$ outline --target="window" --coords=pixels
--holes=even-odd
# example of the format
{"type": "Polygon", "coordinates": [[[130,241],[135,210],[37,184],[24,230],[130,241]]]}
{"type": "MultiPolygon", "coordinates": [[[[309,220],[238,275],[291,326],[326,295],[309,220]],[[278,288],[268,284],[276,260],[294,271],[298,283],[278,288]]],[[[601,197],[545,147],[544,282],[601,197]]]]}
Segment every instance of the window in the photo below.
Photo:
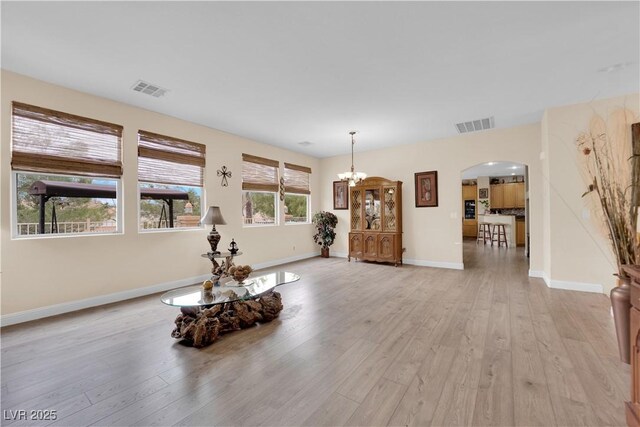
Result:
{"type": "Polygon", "coordinates": [[[12,151],[11,166],[14,171],[16,203],[14,236],[18,237],[28,235],[76,234],[93,233],[114,233],[120,231],[119,189],[122,172],[121,153],[122,126],[20,103],[12,102],[12,151]]]}
{"type": "Polygon", "coordinates": [[[205,145],[140,130],[138,134],[138,171],[140,208],[139,225],[140,230],[155,230],[159,229],[199,227],[201,212],[206,151],[205,145]]]}
{"type": "Polygon", "coordinates": [[[285,195],[284,199],[285,205],[285,223],[289,224],[294,223],[309,223],[309,207],[310,179],[311,169],[307,167],[286,163],[284,165],[284,187],[285,195]]]}
{"type": "Polygon", "coordinates": [[[279,190],[278,177],[279,162],[272,160],[246,154],[243,154],[242,183],[243,194],[242,201],[242,205],[243,223],[248,226],[261,225],[273,225],[277,224],[277,195],[279,190]]]}

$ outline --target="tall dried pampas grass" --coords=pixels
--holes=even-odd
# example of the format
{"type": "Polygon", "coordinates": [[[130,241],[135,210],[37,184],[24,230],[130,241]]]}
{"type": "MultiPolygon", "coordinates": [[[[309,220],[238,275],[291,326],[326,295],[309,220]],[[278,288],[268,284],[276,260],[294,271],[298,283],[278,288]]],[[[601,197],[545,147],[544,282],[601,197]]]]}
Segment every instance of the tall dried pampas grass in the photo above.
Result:
{"type": "Polygon", "coordinates": [[[597,115],[591,120],[589,131],[580,134],[576,141],[580,154],[584,177],[588,187],[582,197],[594,197],[593,201],[601,207],[599,217],[612,245],[620,277],[627,276],[621,266],[640,263],[640,243],[637,235],[638,203],[640,196],[640,140],[632,140],[632,124],[635,118],[632,112],[622,109],[613,113],[607,120],[597,115]]]}

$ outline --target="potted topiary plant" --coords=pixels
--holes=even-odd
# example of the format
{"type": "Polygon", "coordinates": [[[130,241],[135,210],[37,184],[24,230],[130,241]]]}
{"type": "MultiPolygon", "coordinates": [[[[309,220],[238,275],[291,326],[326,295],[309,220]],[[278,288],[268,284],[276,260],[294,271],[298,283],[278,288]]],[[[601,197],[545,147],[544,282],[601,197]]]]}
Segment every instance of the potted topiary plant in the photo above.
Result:
{"type": "Polygon", "coordinates": [[[314,214],[313,219],[313,223],[316,228],[316,232],[313,237],[314,241],[321,246],[321,256],[327,258],[329,257],[329,247],[333,244],[336,234],[334,230],[338,222],[337,216],[330,212],[321,211],[314,214]]]}

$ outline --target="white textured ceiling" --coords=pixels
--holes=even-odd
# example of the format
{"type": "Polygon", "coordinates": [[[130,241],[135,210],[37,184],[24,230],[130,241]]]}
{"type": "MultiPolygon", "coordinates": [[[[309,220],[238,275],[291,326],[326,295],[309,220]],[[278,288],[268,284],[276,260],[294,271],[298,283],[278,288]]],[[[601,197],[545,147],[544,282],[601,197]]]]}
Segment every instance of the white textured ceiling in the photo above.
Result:
{"type": "Polygon", "coordinates": [[[349,130],[358,130],[356,151],[422,141],[456,134],[454,123],[495,115],[496,127],[506,127],[538,121],[544,108],[639,91],[639,2],[179,2],[6,2],[2,2],[2,67],[29,76],[244,136],[255,140],[321,157],[350,152],[349,130]],[[164,98],[154,98],[133,92],[130,88],[139,78],[171,89],[164,98]],[[621,62],[630,66],[610,72],[597,71],[621,62]],[[308,147],[297,144],[303,141],[312,142],[308,147]]]}
{"type": "Polygon", "coordinates": [[[480,176],[497,177],[501,177],[515,175],[525,175],[525,166],[519,163],[505,162],[489,162],[477,165],[463,171],[462,174],[462,179],[475,179],[480,176]]]}

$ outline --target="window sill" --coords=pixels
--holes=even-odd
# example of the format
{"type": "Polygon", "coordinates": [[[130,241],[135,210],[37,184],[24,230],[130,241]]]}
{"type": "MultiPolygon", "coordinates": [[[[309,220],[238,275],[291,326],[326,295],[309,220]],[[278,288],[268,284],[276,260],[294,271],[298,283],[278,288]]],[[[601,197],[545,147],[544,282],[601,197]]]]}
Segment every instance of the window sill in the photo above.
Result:
{"type": "Polygon", "coordinates": [[[289,222],[285,223],[285,226],[289,226],[304,225],[308,225],[313,224],[309,221],[307,222],[289,222]]]}
{"type": "Polygon", "coordinates": [[[243,224],[243,228],[261,228],[272,227],[276,227],[279,225],[276,223],[272,223],[274,224],[243,224]]]}
{"type": "Polygon", "coordinates": [[[187,232],[202,231],[206,229],[203,227],[177,227],[175,228],[169,228],[147,229],[138,229],[138,233],[141,234],[166,233],[187,232]]]}
{"type": "Polygon", "coordinates": [[[28,240],[53,239],[75,238],[80,237],[89,237],[112,236],[120,236],[124,235],[124,232],[118,231],[117,232],[87,233],[73,233],[51,234],[52,233],[44,234],[18,235],[13,235],[11,239],[15,241],[28,240]]]}

